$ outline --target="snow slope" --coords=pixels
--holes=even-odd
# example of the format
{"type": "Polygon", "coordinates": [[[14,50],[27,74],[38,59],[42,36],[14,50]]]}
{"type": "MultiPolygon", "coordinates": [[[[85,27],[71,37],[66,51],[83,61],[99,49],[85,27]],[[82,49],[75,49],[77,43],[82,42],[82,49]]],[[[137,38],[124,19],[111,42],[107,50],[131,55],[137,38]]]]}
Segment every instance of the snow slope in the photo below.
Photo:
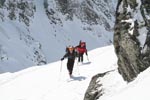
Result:
{"type": "Polygon", "coordinates": [[[150,68],[148,68],[148,69],[140,74],[139,75],[134,81],[130,83],[125,87],[120,90],[120,92],[117,92],[119,93],[112,95],[114,96],[110,96],[104,99],[98,99],[101,100],[149,100],[150,98],[149,91],[150,93],[150,85],[149,87],[150,81],[149,82],[150,78],[150,68]]]}
{"type": "MultiPolygon", "coordinates": [[[[56,0],[13,0],[15,1],[10,0],[6,0],[5,5],[4,7],[0,8],[0,22],[0,38],[1,36],[0,43],[0,73],[11,72],[15,72],[33,66],[46,64],[52,62],[59,60],[61,56],[62,56],[66,46],[71,45],[75,46],[78,45],[79,40],[82,40],[87,42],[87,49],[90,50],[100,47],[104,46],[109,45],[112,43],[113,34],[113,30],[106,30],[103,25],[98,24],[96,25],[92,25],[84,23],[78,18],[74,15],[72,20],[67,20],[67,15],[63,15],[58,9],[56,6],[56,0]],[[49,10],[52,10],[51,9],[55,11],[54,19],[49,19],[47,15],[46,16],[46,11],[43,5],[44,1],[48,1],[50,6],[49,5],[49,10]],[[21,20],[20,18],[20,14],[22,14],[29,19],[29,20],[26,26],[25,21],[24,16],[21,20]],[[14,13],[16,20],[14,17],[14,20],[10,20],[8,16],[14,13]],[[56,24],[50,22],[56,21],[57,17],[60,19],[61,23],[56,24]],[[19,7],[19,2],[22,2],[23,7],[19,7]],[[26,6],[24,4],[25,2],[26,6]],[[10,4],[8,3],[11,2],[10,4]]],[[[113,28],[115,17],[114,19],[113,13],[116,3],[112,5],[112,20],[109,19],[108,21],[110,24],[111,28],[113,28]]],[[[106,17],[104,13],[100,11],[99,10],[98,15],[103,15],[101,16],[106,17]]],[[[106,5],[105,6],[106,9],[102,10],[108,12],[109,8],[107,5],[106,5]]],[[[99,8],[95,8],[95,4],[93,4],[93,8],[89,8],[92,9],[97,9],[99,8]]],[[[108,4],[106,3],[103,1],[104,5],[105,4],[108,4]]],[[[70,0],[70,3],[74,1],[70,0]]],[[[88,0],[84,0],[85,2],[88,0]]],[[[111,5],[111,1],[110,4],[108,5],[111,5]]],[[[77,16],[79,12],[78,11],[77,16]]]]}
{"type": "MultiPolygon", "coordinates": [[[[82,65],[78,65],[78,67],[76,62],[75,64],[73,74],[73,79],[69,79],[68,74],[66,67],[66,58],[62,63],[62,70],[60,70],[61,66],[61,61],[59,61],[46,65],[41,66],[37,66],[30,68],[14,73],[5,73],[0,75],[0,100],[51,100],[49,99],[58,100],[83,100],[84,96],[84,94],[88,86],[92,76],[100,72],[105,72],[107,71],[116,69],[116,63],[117,59],[114,53],[114,49],[113,46],[108,46],[106,47],[100,48],[93,50],[89,52],[89,58],[91,63],[88,63],[88,62],[85,55],[84,56],[84,64],[82,65]]],[[[112,82],[116,78],[121,81],[120,82],[124,83],[117,72],[116,70],[113,77],[116,77],[111,79],[112,82]]],[[[111,88],[112,86],[108,87],[111,88]]]]}
{"type": "Polygon", "coordinates": [[[84,96],[84,94],[88,86],[92,76],[100,72],[102,73],[107,71],[116,70],[106,76],[101,80],[103,84],[103,92],[104,94],[98,99],[101,100],[149,100],[150,96],[149,95],[149,90],[150,90],[149,86],[150,82],[149,83],[150,78],[149,76],[150,72],[150,68],[140,74],[134,81],[128,84],[126,84],[118,73],[117,70],[116,71],[117,66],[116,63],[117,59],[114,53],[114,49],[113,46],[108,46],[106,47],[100,48],[93,50],[89,52],[89,58],[91,62],[92,63],[88,63],[86,56],[84,56],[85,60],[83,65],[82,65],[77,66],[76,62],[75,64],[73,74],[73,79],[69,79],[67,70],[66,69],[66,61],[65,59],[62,63],[62,70],[60,70],[61,66],[61,61],[59,61],[52,63],[48,65],[39,66],[35,66],[15,73],[5,73],[0,75],[0,100],[52,100],[50,99],[57,100],[83,100],[84,96]]]}

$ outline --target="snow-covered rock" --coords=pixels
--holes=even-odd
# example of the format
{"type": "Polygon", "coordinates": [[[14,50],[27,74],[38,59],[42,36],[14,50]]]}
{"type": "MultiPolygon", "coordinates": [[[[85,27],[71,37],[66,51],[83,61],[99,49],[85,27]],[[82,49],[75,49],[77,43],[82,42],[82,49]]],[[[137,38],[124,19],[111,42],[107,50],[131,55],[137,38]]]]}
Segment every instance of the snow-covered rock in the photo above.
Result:
{"type": "Polygon", "coordinates": [[[135,0],[131,1],[127,0],[120,0],[118,2],[116,14],[116,20],[115,27],[114,42],[115,50],[118,57],[118,63],[119,67],[118,69],[120,74],[123,76],[124,80],[128,81],[128,82],[133,80],[137,75],[148,67],[150,66],[150,54],[149,50],[150,46],[149,44],[150,40],[149,36],[150,32],[149,22],[150,10],[149,12],[150,7],[148,5],[150,4],[149,0],[135,0]]]}

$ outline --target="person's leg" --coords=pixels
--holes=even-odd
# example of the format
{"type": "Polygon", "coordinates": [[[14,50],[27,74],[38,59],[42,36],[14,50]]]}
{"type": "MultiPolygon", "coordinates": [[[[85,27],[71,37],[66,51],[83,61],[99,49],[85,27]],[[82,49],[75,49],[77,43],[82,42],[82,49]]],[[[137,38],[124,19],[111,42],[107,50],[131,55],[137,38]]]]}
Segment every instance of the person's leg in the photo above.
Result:
{"type": "Polygon", "coordinates": [[[74,60],[72,59],[70,60],[68,60],[67,68],[69,72],[70,77],[72,74],[74,64],[74,60]]]}
{"type": "Polygon", "coordinates": [[[72,75],[74,63],[74,60],[72,60],[70,64],[70,75],[72,75]]]}
{"type": "Polygon", "coordinates": [[[69,72],[70,61],[68,60],[67,65],[67,69],[69,72]]]}
{"type": "Polygon", "coordinates": [[[70,59],[69,59],[67,64],[67,68],[69,72],[69,75],[72,75],[73,66],[74,64],[74,60],[70,59]]]}
{"type": "Polygon", "coordinates": [[[79,52],[78,57],[78,62],[82,61],[81,60],[81,54],[79,52]]]}
{"type": "Polygon", "coordinates": [[[82,61],[83,57],[82,59],[83,54],[81,53],[80,52],[79,57],[80,57],[79,62],[83,62],[82,61]]]}
{"type": "Polygon", "coordinates": [[[81,62],[83,62],[83,52],[81,55],[81,62]]]}

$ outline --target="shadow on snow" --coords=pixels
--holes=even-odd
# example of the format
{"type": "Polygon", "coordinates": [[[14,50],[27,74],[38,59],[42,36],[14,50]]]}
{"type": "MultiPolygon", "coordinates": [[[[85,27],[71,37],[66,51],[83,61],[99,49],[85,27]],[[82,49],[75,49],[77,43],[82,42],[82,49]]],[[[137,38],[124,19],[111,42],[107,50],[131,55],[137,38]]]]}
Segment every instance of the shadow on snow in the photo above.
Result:
{"type": "Polygon", "coordinates": [[[70,81],[82,81],[86,79],[86,77],[82,76],[72,76],[70,81]]]}

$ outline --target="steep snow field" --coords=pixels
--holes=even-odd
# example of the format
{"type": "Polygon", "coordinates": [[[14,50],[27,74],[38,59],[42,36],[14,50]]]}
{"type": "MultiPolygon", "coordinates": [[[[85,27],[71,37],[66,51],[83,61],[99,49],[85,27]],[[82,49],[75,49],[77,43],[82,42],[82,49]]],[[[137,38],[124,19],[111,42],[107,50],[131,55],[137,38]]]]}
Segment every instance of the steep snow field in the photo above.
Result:
{"type": "MultiPolygon", "coordinates": [[[[62,70],[60,70],[61,68],[61,61],[58,61],[47,65],[41,66],[36,66],[14,73],[5,73],[0,75],[0,100],[51,100],[49,99],[58,100],[83,100],[84,94],[88,86],[92,76],[100,72],[105,72],[107,71],[116,69],[116,63],[117,59],[114,53],[114,51],[113,46],[108,46],[106,47],[100,48],[93,50],[89,52],[89,59],[91,63],[90,64],[87,60],[86,55],[84,55],[84,63],[77,66],[77,62],[75,62],[75,64],[73,74],[73,79],[69,79],[68,72],[66,68],[66,58],[62,63],[62,70]]],[[[116,73],[118,71],[115,71],[116,78],[120,76],[116,73]]]]}
{"type": "Polygon", "coordinates": [[[103,83],[103,92],[104,94],[97,100],[149,100],[150,97],[149,94],[150,87],[149,89],[150,80],[149,78],[150,70],[148,69],[140,74],[137,79],[136,79],[132,82],[128,84],[127,83],[123,81],[122,77],[118,74],[116,61],[117,61],[116,55],[114,54],[114,50],[113,46],[108,46],[106,47],[100,48],[93,50],[89,52],[89,56],[90,64],[88,61],[86,57],[86,55],[84,55],[84,63],[79,65],[78,66],[76,61],[75,64],[73,74],[73,78],[71,79],[69,78],[67,69],[66,68],[66,64],[67,60],[65,59],[62,63],[62,70],[61,67],[61,61],[58,61],[47,65],[39,66],[35,66],[18,72],[12,73],[5,73],[0,75],[0,100],[52,100],[50,99],[57,100],[83,100],[85,92],[93,75],[109,71],[112,71],[102,79],[101,78],[101,83],[103,83]]]}

